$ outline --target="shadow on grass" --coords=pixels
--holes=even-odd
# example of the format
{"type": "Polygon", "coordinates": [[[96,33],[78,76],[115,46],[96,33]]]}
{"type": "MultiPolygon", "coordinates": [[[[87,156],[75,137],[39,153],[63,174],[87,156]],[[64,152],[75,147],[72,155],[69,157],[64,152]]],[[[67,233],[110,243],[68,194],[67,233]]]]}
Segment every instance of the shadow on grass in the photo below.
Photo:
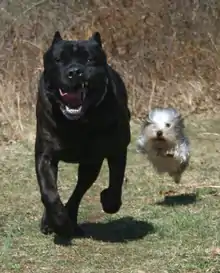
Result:
{"type": "MultiPolygon", "coordinates": [[[[103,223],[99,222],[100,223],[84,223],[80,225],[84,232],[84,236],[80,236],[77,238],[91,238],[98,241],[108,242],[115,243],[127,243],[125,242],[141,239],[148,234],[155,232],[155,230],[152,224],[144,221],[136,220],[132,217],[126,217],[118,219],[103,223]]],[[[64,239],[57,236],[54,237],[54,243],[61,245],[68,246],[72,244],[71,240],[64,239]]]]}
{"type": "Polygon", "coordinates": [[[191,193],[187,194],[173,195],[169,196],[169,195],[164,197],[164,200],[156,202],[157,205],[166,206],[170,206],[187,205],[192,204],[196,202],[197,202],[197,195],[194,193],[191,193]]]}
{"type": "Polygon", "coordinates": [[[141,239],[148,234],[155,232],[155,230],[152,224],[144,221],[136,220],[132,217],[126,217],[104,223],[98,222],[100,223],[84,223],[79,226],[84,231],[84,235],[75,237],[70,240],[71,239],[65,239],[55,235],[54,239],[54,243],[59,245],[68,246],[72,245],[72,239],[74,245],[74,239],[79,238],[91,238],[98,241],[108,242],[115,243],[127,243],[125,242],[141,239]]]}
{"type": "Polygon", "coordinates": [[[117,242],[124,243],[128,241],[138,240],[146,236],[146,235],[155,231],[152,224],[144,221],[136,220],[132,217],[125,217],[119,219],[103,223],[84,223],[80,226],[85,232],[85,237],[100,241],[116,243],[117,242]]]}

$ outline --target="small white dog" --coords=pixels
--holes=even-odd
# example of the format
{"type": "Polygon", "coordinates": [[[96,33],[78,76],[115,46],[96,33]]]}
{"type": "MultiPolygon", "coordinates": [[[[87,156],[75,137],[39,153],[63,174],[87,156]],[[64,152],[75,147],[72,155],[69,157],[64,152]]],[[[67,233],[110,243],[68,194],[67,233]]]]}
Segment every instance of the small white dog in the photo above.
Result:
{"type": "Polygon", "coordinates": [[[137,151],[143,154],[146,154],[148,159],[152,164],[158,173],[167,173],[174,179],[175,183],[179,183],[182,175],[188,165],[190,157],[190,146],[188,138],[184,134],[184,121],[180,114],[173,108],[156,108],[151,110],[147,117],[142,126],[141,133],[137,141],[137,151]]]}

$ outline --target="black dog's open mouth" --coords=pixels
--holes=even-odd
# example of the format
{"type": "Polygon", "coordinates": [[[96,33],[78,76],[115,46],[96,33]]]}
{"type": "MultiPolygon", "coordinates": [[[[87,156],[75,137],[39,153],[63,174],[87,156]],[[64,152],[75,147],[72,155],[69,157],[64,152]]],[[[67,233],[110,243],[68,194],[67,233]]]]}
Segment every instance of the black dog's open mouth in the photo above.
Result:
{"type": "Polygon", "coordinates": [[[82,113],[83,103],[85,99],[87,91],[88,83],[83,83],[74,87],[74,90],[71,92],[66,92],[61,89],[59,89],[59,91],[62,103],[61,106],[61,110],[65,116],[69,119],[79,119],[82,113]]]}

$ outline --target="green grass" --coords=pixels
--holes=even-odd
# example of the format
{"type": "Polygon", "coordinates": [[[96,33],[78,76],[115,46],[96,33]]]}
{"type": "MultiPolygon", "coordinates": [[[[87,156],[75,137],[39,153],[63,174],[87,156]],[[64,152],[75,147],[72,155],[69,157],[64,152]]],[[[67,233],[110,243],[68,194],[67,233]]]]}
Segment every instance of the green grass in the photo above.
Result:
{"type": "MultiPolygon", "coordinates": [[[[103,166],[101,174],[95,185],[88,192],[84,198],[80,209],[79,220],[82,224],[87,234],[87,238],[73,240],[72,245],[67,247],[53,244],[53,235],[49,236],[42,235],[39,230],[39,222],[42,211],[42,207],[34,170],[33,149],[33,142],[19,142],[0,148],[0,183],[0,272],[28,272],[41,273],[45,272],[86,273],[100,272],[147,273],[216,273],[220,272],[220,189],[219,176],[220,155],[220,127],[219,118],[212,120],[202,118],[187,124],[187,129],[191,138],[192,148],[191,164],[184,175],[180,185],[176,185],[167,177],[159,177],[141,155],[135,153],[135,139],[140,126],[132,125],[133,140],[129,148],[128,164],[126,173],[127,181],[124,187],[123,198],[123,205],[119,213],[113,216],[102,213],[99,197],[101,191],[107,184],[108,175],[106,165],[103,166]],[[170,196],[163,196],[166,191],[170,191],[170,196]]],[[[75,184],[75,178],[76,166],[60,163],[59,185],[62,198],[65,203],[75,184]]]]}

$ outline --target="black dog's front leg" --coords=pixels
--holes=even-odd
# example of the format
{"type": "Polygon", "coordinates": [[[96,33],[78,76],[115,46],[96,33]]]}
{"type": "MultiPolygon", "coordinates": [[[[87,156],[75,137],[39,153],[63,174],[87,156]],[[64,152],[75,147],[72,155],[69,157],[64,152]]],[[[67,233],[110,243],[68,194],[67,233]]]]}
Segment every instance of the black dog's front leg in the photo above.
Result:
{"type": "Polygon", "coordinates": [[[90,188],[97,178],[100,172],[101,167],[103,162],[103,160],[99,160],[101,161],[90,163],[81,163],[79,164],[78,173],[78,179],[77,184],[73,192],[66,205],[66,207],[69,213],[69,215],[74,225],[75,229],[75,234],[78,235],[83,235],[83,231],[77,226],[77,218],[79,206],[82,199],[87,190],[90,188]]]}
{"type": "Polygon", "coordinates": [[[61,201],[58,191],[57,186],[57,182],[58,162],[54,162],[49,156],[44,154],[39,154],[41,155],[36,155],[35,161],[36,165],[36,171],[38,183],[40,188],[41,198],[45,208],[44,214],[42,218],[41,225],[41,232],[46,233],[53,231],[59,235],[65,237],[70,237],[73,233],[73,226],[71,221],[69,218],[65,208],[61,201]]]}
{"type": "Polygon", "coordinates": [[[109,187],[101,192],[101,202],[103,209],[106,213],[112,214],[118,212],[120,208],[122,203],[121,199],[122,193],[122,189],[124,178],[126,164],[127,156],[127,151],[126,151],[114,156],[107,158],[108,162],[109,170],[109,187]]]}

